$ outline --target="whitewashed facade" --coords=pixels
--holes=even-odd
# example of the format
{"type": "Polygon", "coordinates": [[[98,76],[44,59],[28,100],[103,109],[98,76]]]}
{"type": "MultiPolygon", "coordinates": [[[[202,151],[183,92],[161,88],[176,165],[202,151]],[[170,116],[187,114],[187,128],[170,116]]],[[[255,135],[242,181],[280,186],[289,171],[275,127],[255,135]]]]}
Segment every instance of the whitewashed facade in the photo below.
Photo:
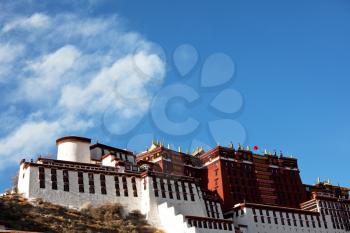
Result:
{"type": "Polygon", "coordinates": [[[232,211],[231,215],[236,226],[244,233],[269,233],[292,232],[303,233],[307,232],[314,233],[340,233],[349,232],[349,230],[337,228],[333,225],[332,216],[330,215],[323,215],[318,212],[287,208],[245,203],[243,204],[238,204],[234,211],[232,211]]]}

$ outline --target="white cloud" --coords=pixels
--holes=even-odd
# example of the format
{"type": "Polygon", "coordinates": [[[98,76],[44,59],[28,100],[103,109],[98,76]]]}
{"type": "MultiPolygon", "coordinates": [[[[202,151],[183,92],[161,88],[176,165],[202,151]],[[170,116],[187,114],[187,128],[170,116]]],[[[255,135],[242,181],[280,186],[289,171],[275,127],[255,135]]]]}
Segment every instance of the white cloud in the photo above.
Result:
{"type": "Polygon", "coordinates": [[[85,110],[89,114],[93,114],[104,111],[108,107],[114,107],[119,110],[120,114],[126,115],[124,117],[129,117],[133,115],[142,114],[149,108],[150,97],[147,91],[146,86],[151,82],[160,82],[164,74],[164,66],[160,58],[151,54],[143,54],[130,55],[116,61],[112,66],[104,69],[92,79],[86,87],[68,85],[64,87],[59,103],[61,107],[65,108],[70,111],[80,111],[87,106],[90,108],[85,110]],[[135,60],[138,60],[140,64],[149,67],[148,70],[152,76],[145,75],[139,71],[139,68],[135,67],[135,60]]]}
{"type": "Polygon", "coordinates": [[[5,63],[9,63],[13,61],[24,52],[24,46],[19,44],[11,44],[9,43],[5,44],[1,44],[0,42],[0,63],[4,64],[5,63]]]}
{"type": "Polygon", "coordinates": [[[8,32],[15,29],[22,29],[29,30],[47,27],[50,25],[50,19],[47,15],[40,13],[36,13],[28,17],[21,17],[5,24],[6,25],[2,28],[2,32],[8,32]]]}
{"type": "Polygon", "coordinates": [[[54,97],[57,90],[62,84],[67,81],[65,75],[68,71],[72,69],[76,61],[80,57],[80,53],[74,46],[68,45],[63,46],[65,47],[60,48],[52,53],[45,55],[38,59],[33,61],[29,61],[26,69],[32,72],[32,76],[22,81],[19,89],[16,93],[17,98],[13,98],[16,100],[21,99],[25,99],[28,101],[47,101],[47,98],[41,98],[44,96],[49,97],[54,97]]]}
{"type": "Polygon", "coordinates": [[[20,44],[2,43],[0,43],[0,83],[8,81],[10,78],[10,71],[12,70],[14,61],[23,54],[24,50],[24,46],[20,44]]]}
{"type": "Polygon", "coordinates": [[[46,150],[52,146],[52,138],[60,133],[60,128],[58,123],[54,122],[48,122],[44,121],[40,122],[33,122],[29,121],[24,123],[17,128],[14,132],[1,139],[0,140],[0,149],[2,156],[0,161],[14,162],[18,162],[18,159],[22,157],[28,157],[29,154],[32,157],[36,156],[40,151],[44,153],[47,152],[46,150]]]}
{"type": "Polygon", "coordinates": [[[126,30],[117,17],[94,18],[72,14],[61,14],[50,16],[41,13],[37,13],[30,16],[22,16],[13,21],[0,23],[3,27],[1,31],[7,35],[0,39],[0,45],[6,45],[5,49],[0,50],[0,56],[14,50],[9,45],[23,45],[22,49],[6,58],[11,65],[6,67],[11,75],[10,92],[6,94],[7,98],[2,105],[8,106],[12,105],[17,109],[23,109],[26,116],[12,126],[11,132],[0,137],[0,162],[11,161],[16,161],[24,155],[31,157],[48,149],[58,135],[73,133],[82,133],[87,130],[92,130],[101,125],[101,119],[105,111],[113,108],[112,115],[116,113],[116,118],[123,120],[115,123],[114,127],[118,128],[118,124],[127,125],[129,119],[142,117],[148,110],[155,87],[160,86],[165,74],[165,64],[151,43],[135,32],[126,30]],[[20,36],[16,33],[16,29],[23,29],[20,36]]]}

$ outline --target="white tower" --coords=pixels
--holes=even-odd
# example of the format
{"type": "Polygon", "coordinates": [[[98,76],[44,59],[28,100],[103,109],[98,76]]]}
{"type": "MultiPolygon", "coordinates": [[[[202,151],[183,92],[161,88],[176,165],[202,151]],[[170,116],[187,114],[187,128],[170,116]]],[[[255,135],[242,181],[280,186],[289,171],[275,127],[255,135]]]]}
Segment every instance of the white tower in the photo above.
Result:
{"type": "Polygon", "coordinates": [[[82,137],[74,136],[65,136],[67,137],[63,137],[56,140],[56,144],[58,148],[57,159],[60,160],[75,162],[87,163],[91,163],[91,156],[90,151],[91,139],[82,137]]]}

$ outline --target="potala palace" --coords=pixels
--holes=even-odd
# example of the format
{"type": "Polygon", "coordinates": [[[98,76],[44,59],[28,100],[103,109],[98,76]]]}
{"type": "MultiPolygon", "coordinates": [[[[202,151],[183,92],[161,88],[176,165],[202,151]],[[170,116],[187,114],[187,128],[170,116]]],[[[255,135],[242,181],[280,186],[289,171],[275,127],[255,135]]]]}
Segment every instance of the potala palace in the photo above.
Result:
{"type": "Polygon", "coordinates": [[[40,158],[35,161],[21,161],[19,174],[18,191],[30,200],[39,198],[52,203],[75,208],[89,204],[96,205],[108,202],[122,204],[127,212],[135,209],[140,210],[151,224],[170,233],[210,233],[231,232],[254,233],[277,233],[290,232],[335,233],[350,232],[350,201],[348,188],[333,185],[328,181],[323,182],[319,181],[314,185],[306,185],[301,182],[297,159],[274,153],[256,154],[248,148],[230,146],[226,147],[218,146],[208,151],[199,148],[190,154],[175,150],[154,141],[148,150],[139,154],[99,143],[92,144],[90,139],[76,136],[66,136],[55,141],[58,148],[57,159],[40,158]]]}

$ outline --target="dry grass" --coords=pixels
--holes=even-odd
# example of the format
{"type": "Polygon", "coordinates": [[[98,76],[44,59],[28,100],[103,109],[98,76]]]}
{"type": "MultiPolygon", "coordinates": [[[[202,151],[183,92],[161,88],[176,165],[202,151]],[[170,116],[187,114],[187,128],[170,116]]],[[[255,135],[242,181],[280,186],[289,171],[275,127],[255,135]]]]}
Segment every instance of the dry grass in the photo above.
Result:
{"type": "Polygon", "coordinates": [[[90,206],[83,207],[80,211],[66,208],[39,200],[32,204],[19,195],[13,194],[0,197],[0,222],[12,229],[43,232],[63,232],[67,233],[74,232],[94,233],[98,232],[109,233],[160,233],[162,232],[154,228],[147,223],[143,215],[139,211],[134,211],[125,217],[122,217],[122,207],[118,204],[106,204],[95,208],[90,206]]]}

